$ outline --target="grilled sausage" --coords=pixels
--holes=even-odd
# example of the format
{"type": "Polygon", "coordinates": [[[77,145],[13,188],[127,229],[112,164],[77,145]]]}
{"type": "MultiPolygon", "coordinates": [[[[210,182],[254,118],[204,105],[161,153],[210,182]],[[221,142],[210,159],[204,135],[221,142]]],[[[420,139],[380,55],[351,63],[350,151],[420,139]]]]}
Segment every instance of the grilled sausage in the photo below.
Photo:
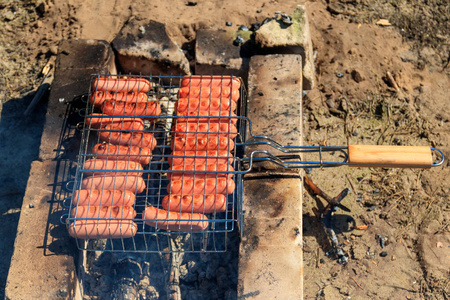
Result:
{"type": "Polygon", "coordinates": [[[196,179],[192,179],[174,180],[170,181],[167,187],[168,194],[196,195],[194,194],[233,194],[235,187],[235,183],[233,179],[221,178],[214,178],[200,179],[194,178],[196,179]]]}
{"type": "Polygon", "coordinates": [[[116,115],[139,116],[145,118],[150,118],[161,115],[161,108],[159,104],[155,101],[134,103],[126,102],[122,101],[106,100],[103,105],[102,110],[104,114],[111,115],[116,115]]]}
{"type": "Polygon", "coordinates": [[[151,154],[152,150],[148,147],[128,146],[105,144],[101,143],[94,146],[91,151],[97,158],[106,159],[114,159],[134,161],[139,163],[145,165],[149,164],[151,160],[151,154]]]}
{"type": "Polygon", "coordinates": [[[223,150],[211,150],[209,151],[173,151],[171,156],[168,157],[169,166],[176,166],[180,165],[184,166],[193,165],[228,164],[232,164],[234,160],[232,155],[229,151],[223,150]]]}
{"type": "Polygon", "coordinates": [[[234,89],[235,88],[240,88],[241,83],[239,79],[235,77],[231,78],[230,76],[187,76],[182,79],[181,83],[181,87],[195,87],[204,86],[208,87],[213,86],[213,87],[228,86],[232,85],[234,89]]]}
{"type": "Polygon", "coordinates": [[[95,91],[97,92],[92,92],[89,98],[89,103],[96,107],[101,107],[106,100],[115,100],[129,102],[145,102],[149,99],[146,94],[141,92],[137,93],[133,92],[129,93],[120,92],[118,93],[111,91],[95,91]]]}
{"type": "Polygon", "coordinates": [[[184,122],[217,123],[227,123],[236,124],[238,119],[236,114],[229,111],[190,111],[188,112],[178,112],[177,115],[180,118],[176,118],[177,122],[184,122]],[[223,117],[221,118],[213,118],[215,117],[223,117]]]}
{"type": "Polygon", "coordinates": [[[128,117],[130,118],[118,117],[110,117],[109,115],[103,114],[93,113],[92,116],[85,119],[85,125],[89,127],[90,128],[100,128],[105,125],[114,124],[122,124],[125,122],[134,122],[134,124],[139,124],[133,126],[138,126],[143,129],[137,129],[139,130],[143,130],[144,128],[144,123],[142,119],[138,118],[134,118],[128,117]]]}
{"type": "Polygon", "coordinates": [[[129,132],[123,131],[125,132],[111,131],[100,131],[99,136],[102,141],[116,145],[146,147],[150,148],[152,152],[157,144],[157,142],[153,135],[149,132],[129,132]]]}
{"type": "Polygon", "coordinates": [[[133,221],[129,220],[77,220],[69,225],[68,228],[69,235],[75,238],[82,239],[104,239],[131,238],[136,234],[137,230],[137,225],[133,221]]]}
{"type": "Polygon", "coordinates": [[[143,217],[145,224],[159,229],[175,231],[201,231],[207,229],[208,225],[208,219],[205,215],[196,213],[189,213],[169,212],[166,210],[155,208],[157,207],[149,206],[145,208],[143,213],[143,217]]]}
{"type": "Polygon", "coordinates": [[[163,208],[169,211],[180,212],[208,213],[221,212],[226,211],[226,196],[221,194],[214,195],[210,194],[206,195],[183,195],[185,196],[177,195],[168,195],[164,197],[161,204],[163,208]]]}
{"type": "Polygon", "coordinates": [[[114,190],[77,190],[73,193],[72,200],[72,206],[133,206],[135,202],[135,196],[132,192],[128,191],[114,190]]]}
{"type": "Polygon", "coordinates": [[[232,139],[236,137],[237,133],[237,129],[235,125],[224,123],[197,123],[193,122],[188,123],[182,122],[176,122],[173,129],[174,133],[174,136],[180,137],[181,136],[186,136],[205,137],[203,136],[209,137],[218,135],[232,138],[232,139]]]}
{"type": "Polygon", "coordinates": [[[72,209],[71,214],[71,218],[78,218],[85,219],[83,218],[94,219],[131,219],[135,218],[136,214],[135,209],[131,206],[77,206],[72,209]]]}
{"type": "Polygon", "coordinates": [[[229,98],[236,102],[239,98],[240,94],[239,89],[232,87],[234,88],[228,87],[181,87],[178,94],[178,98],[191,98],[189,99],[198,98],[218,98],[222,97],[229,98]]]}
{"type": "Polygon", "coordinates": [[[145,182],[143,178],[139,176],[126,176],[122,175],[112,176],[104,175],[102,176],[96,176],[88,177],[83,179],[81,185],[81,189],[98,190],[115,190],[130,191],[136,194],[140,193],[144,191],[146,187],[145,182]]]}
{"type": "Polygon", "coordinates": [[[174,151],[180,150],[193,151],[222,150],[230,150],[234,148],[234,142],[230,138],[221,136],[198,137],[191,137],[175,137],[172,142],[171,149],[174,151]]]}
{"type": "Polygon", "coordinates": [[[234,112],[236,109],[236,102],[235,102],[228,98],[203,98],[199,99],[179,98],[176,104],[176,110],[177,114],[180,112],[203,111],[209,112],[214,111],[230,111],[234,112]]]}
{"type": "Polygon", "coordinates": [[[110,91],[118,93],[119,92],[127,92],[125,93],[134,92],[140,92],[147,93],[151,87],[150,83],[147,79],[141,78],[117,78],[105,77],[101,77],[95,79],[92,84],[92,90],[97,91],[110,91]]]}
{"type": "Polygon", "coordinates": [[[188,164],[184,165],[174,165],[169,168],[168,171],[175,171],[173,172],[167,172],[167,178],[170,180],[180,180],[184,178],[188,178],[192,179],[195,174],[195,178],[203,178],[207,177],[210,178],[223,177],[227,177],[231,178],[235,175],[232,173],[219,173],[222,172],[234,172],[234,168],[228,164],[188,164]],[[195,173],[184,172],[186,171],[195,171],[195,173]],[[216,172],[214,173],[206,173],[205,171],[216,172]]]}
{"type": "Polygon", "coordinates": [[[95,175],[93,174],[102,175],[115,175],[142,176],[144,172],[131,172],[134,171],[143,171],[142,165],[137,162],[131,161],[108,159],[103,159],[93,158],[85,161],[83,168],[86,175],[95,175]],[[102,170],[100,171],[93,171],[95,170],[102,170]]]}

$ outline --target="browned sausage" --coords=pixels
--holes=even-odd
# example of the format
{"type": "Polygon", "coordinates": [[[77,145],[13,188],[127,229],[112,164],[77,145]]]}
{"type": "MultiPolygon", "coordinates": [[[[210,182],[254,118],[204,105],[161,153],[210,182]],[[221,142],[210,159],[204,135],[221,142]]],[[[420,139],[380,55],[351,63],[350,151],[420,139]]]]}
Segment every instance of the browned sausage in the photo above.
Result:
{"type": "Polygon", "coordinates": [[[97,91],[102,91],[123,92],[127,93],[132,92],[141,92],[145,93],[149,91],[151,87],[150,83],[147,79],[141,78],[117,78],[105,77],[101,77],[95,79],[92,84],[92,90],[97,91]]]}
{"type": "Polygon", "coordinates": [[[110,131],[104,130],[99,132],[99,136],[102,141],[116,145],[147,147],[153,151],[157,144],[156,140],[150,132],[125,132],[110,131]]]}
{"type": "Polygon", "coordinates": [[[100,175],[121,175],[138,176],[142,176],[144,172],[131,172],[134,171],[142,171],[144,170],[139,162],[120,160],[115,160],[111,158],[105,159],[93,158],[85,161],[83,168],[86,175],[91,175],[95,174],[100,175]],[[93,171],[95,170],[101,170],[99,171],[93,171]]]}
{"type": "Polygon", "coordinates": [[[139,93],[130,92],[132,93],[126,93],[122,92],[118,93],[110,91],[97,91],[90,94],[89,100],[90,104],[96,107],[101,107],[106,100],[115,100],[129,102],[145,102],[149,99],[148,98],[146,94],[141,92],[139,93]]]}
{"type": "Polygon", "coordinates": [[[157,101],[145,102],[133,103],[121,101],[106,100],[103,105],[102,110],[104,114],[111,115],[116,115],[139,116],[143,118],[159,116],[161,113],[161,108],[157,101]]]}
{"type": "Polygon", "coordinates": [[[221,178],[214,178],[200,179],[194,178],[196,179],[192,179],[174,180],[170,181],[167,187],[168,194],[196,195],[194,194],[233,194],[235,187],[235,183],[233,179],[221,178]]]}
{"type": "Polygon", "coordinates": [[[213,86],[213,87],[228,86],[232,85],[234,89],[235,88],[240,88],[241,83],[239,78],[235,77],[231,78],[231,76],[203,76],[196,75],[192,76],[187,76],[182,79],[181,83],[181,87],[190,87],[188,86],[195,87],[204,86],[208,87],[213,86]]]}
{"type": "Polygon", "coordinates": [[[220,212],[226,211],[226,204],[227,206],[226,196],[221,194],[213,195],[210,194],[206,195],[183,195],[185,196],[177,195],[168,195],[164,197],[161,204],[163,208],[170,211],[179,212],[209,213],[220,212]]]}
{"type": "Polygon", "coordinates": [[[83,179],[81,185],[81,189],[98,190],[127,190],[132,192],[136,194],[140,193],[144,191],[146,187],[145,182],[143,178],[139,176],[127,176],[119,175],[117,176],[96,176],[88,177],[83,179]]]}
{"type": "Polygon", "coordinates": [[[203,123],[207,122],[214,123],[227,123],[236,124],[238,119],[236,114],[229,111],[190,111],[188,112],[178,112],[177,115],[180,118],[176,118],[177,122],[199,122],[203,123]],[[213,118],[215,117],[224,117],[222,118],[213,118]],[[184,117],[192,117],[190,118],[182,118],[184,117]]]}
{"type": "Polygon", "coordinates": [[[176,123],[173,129],[175,137],[185,136],[206,137],[216,136],[217,135],[226,137],[235,138],[237,134],[237,130],[236,126],[225,123],[196,123],[194,122],[190,123],[180,122],[176,122],[176,123]]]}
{"type": "Polygon", "coordinates": [[[173,166],[184,165],[182,166],[195,165],[228,164],[232,164],[234,160],[233,155],[229,152],[225,150],[211,150],[209,151],[173,151],[171,156],[168,157],[169,166],[173,166]]]}
{"type": "Polygon", "coordinates": [[[138,162],[142,164],[142,165],[146,165],[150,163],[152,157],[151,154],[152,150],[148,147],[128,146],[105,144],[101,143],[94,146],[91,151],[97,158],[106,159],[111,159],[128,160],[138,162]]]}
{"type": "Polygon", "coordinates": [[[90,219],[131,219],[135,218],[136,214],[135,209],[131,206],[77,206],[72,209],[71,214],[71,218],[90,219]]]}
{"type": "Polygon", "coordinates": [[[200,138],[192,137],[175,137],[172,142],[171,148],[173,151],[180,150],[192,151],[221,150],[226,150],[230,151],[230,150],[234,149],[234,141],[227,137],[209,136],[211,137],[198,137],[200,138]]]}
{"type": "Polygon", "coordinates": [[[238,101],[240,94],[239,89],[233,86],[233,88],[227,87],[181,87],[178,94],[178,98],[219,98],[221,97],[230,98],[234,101],[238,101]]]}
{"type": "Polygon", "coordinates": [[[82,239],[107,239],[128,238],[132,237],[136,234],[137,230],[137,225],[133,221],[129,220],[77,220],[69,225],[68,226],[69,235],[75,238],[82,239]]]}
{"type": "Polygon", "coordinates": [[[179,98],[176,104],[176,110],[177,114],[181,112],[202,111],[208,112],[215,111],[230,111],[234,112],[236,109],[236,102],[235,102],[228,98],[203,98],[199,99],[179,98]]]}
{"type": "Polygon", "coordinates": [[[208,225],[208,219],[205,215],[196,213],[187,213],[171,212],[151,206],[145,208],[143,213],[143,217],[145,224],[159,229],[175,231],[201,231],[207,229],[208,225]]]}
{"type": "Polygon", "coordinates": [[[135,196],[132,192],[128,191],[114,190],[77,190],[73,192],[72,201],[72,206],[133,206],[135,202],[135,196]]]}
{"type": "Polygon", "coordinates": [[[143,130],[144,128],[144,124],[143,120],[139,118],[135,118],[111,117],[105,114],[101,114],[95,113],[91,115],[94,117],[87,117],[84,124],[90,128],[100,128],[105,125],[116,124],[121,124],[129,122],[135,123],[132,125],[137,128],[134,130],[143,130]]]}
{"type": "Polygon", "coordinates": [[[167,178],[170,180],[180,180],[184,178],[188,178],[192,179],[195,175],[196,178],[205,178],[227,177],[231,178],[235,175],[232,173],[219,173],[222,172],[234,172],[234,168],[228,164],[195,164],[197,165],[191,164],[187,165],[174,165],[169,168],[168,171],[175,171],[173,172],[167,172],[167,178]],[[195,173],[189,173],[183,171],[195,171],[195,173]],[[205,171],[218,172],[216,173],[206,173],[205,171]]]}

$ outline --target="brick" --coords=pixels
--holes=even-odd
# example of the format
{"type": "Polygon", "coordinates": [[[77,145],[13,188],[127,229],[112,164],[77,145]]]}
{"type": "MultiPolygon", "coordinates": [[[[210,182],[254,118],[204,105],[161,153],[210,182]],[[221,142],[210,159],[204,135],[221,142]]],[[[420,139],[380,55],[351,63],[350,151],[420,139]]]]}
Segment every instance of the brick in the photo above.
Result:
{"type": "Polygon", "coordinates": [[[52,85],[43,132],[41,139],[40,158],[32,163],[20,215],[11,263],[7,280],[6,299],[81,299],[78,283],[75,258],[78,254],[74,240],[68,236],[66,227],[60,221],[60,217],[68,211],[59,204],[71,194],[65,189],[65,184],[69,178],[79,149],[79,136],[75,136],[76,123],[80,121],[78,113],[72,109],[78,105],[76,101],[72,104],[60,103],[60,97],[70,101],[73,97],[85,94],[89,91],[91,74],[100,72],[105,73],[115,72],[114,56],[109,44],[103,41],[83,40],[61,42],[56,63],[55,77],[52,85]]]}
{"type": "Polygon", "coordinates": [[[164,24],[154,21],[146,23],[137,20],[133,20],[126,24],[122,29],[116,38],[112,41],[112,47],[116,50],[118,63],[121,71],[124,73],[154,75],[190,75],[189,63],[183,52],[179,47],[168,35],[164,24]]]}
{"type": "MultiPolygon", "coordinates": [[[[264,56],[252,56],[250,63],[248,85],[248,116],[251,121],[253,135],[260,135],[269,137],[282,145],[296,146],[300,146],[302,141],[302,76],[301,59],[300,55],[268,55],[264,56]]],[[[299,173],[298,169],[287,170],[282,167],[270,162],[261,162],[255,164],[253,168],[255,171],[266,170],[299,173]]],[[[285,154],[272,147],[266,146],[251,146],[246,149],[247,158],[253,150],[266,150],[275,155],[280,155],[285,154]]]]}
{"type": "Polygon", "coordinates": [[[241,51],[240,47],[232,44],[235,37],[233,32],[229,32],[222,30],[207,30],[203,29],[197,31],[195,55],[196,55],[195,72],[198,75],[232,75],[242,77],[246,81],[248,69],[249,58],[241,57],[240,51],[241,51]]]}
{"type": "Polygon", "coordinates": [[[266,54],[299,54],[302,56],[303,68],[303,90],[309,90],[313,89],[315,82],[315,73],[313,51],[309,25],[306,9],[303,5],[298,5],[294,12],[290,16],[293,23],[292,25],[288,26],[279,19],[270,21],[260,27],[255,33],[255,41],[261,48],[261,53],[266,54]]]}
{"type": "Polygon", "coordinates": [[[249,299],[302,299],[303,291],[303,263],[301,246],[302,242],[302,178],[271,178],[261,177],[244,181],[244,187],[243,208],[244,212],[243,225],[243,236],[240,247],[239,264],[238,297],[254,296],[249,299]]]}
{"type": "MultiPolygon", "coordinates": [[[[266,172],[260,173],[267,170],[282,174],[290,172],[276,165],[263,163],[255,165],[252,173],[244,175],[243,194],[243,235],[240,246],[239,259],[238,299],[303,299],[302,220],[302,178],[299,170],[284,177],[268,177],[266,172]]],[[[248,115],[252,122],[254,135],[265,135],[285,145],[302,145],[302,105],[301,98],[302,72],[300,55],[268,55],[252,57],[250,62],[248,86],[248,115]]],[[[265,146],[248,146],[244,155],[248,157],[251,151],[269,149],[265,146]]],[[[280,154],[271,148],[270,152],[280,154]]]]}

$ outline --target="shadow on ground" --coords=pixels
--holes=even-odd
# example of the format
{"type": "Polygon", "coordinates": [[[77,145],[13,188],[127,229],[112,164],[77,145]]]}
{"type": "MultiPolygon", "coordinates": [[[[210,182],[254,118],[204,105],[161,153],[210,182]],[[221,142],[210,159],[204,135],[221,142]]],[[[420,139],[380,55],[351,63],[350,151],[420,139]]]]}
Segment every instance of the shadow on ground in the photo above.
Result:
{"type": "Polygon", "coordinates": [[[0,298],[3,299],[6,282],[11,259],[13,253],[16,234],[23,198],[27,184],[31,163],[39,158],[39,147],[44,124],[47,105],[46,101],[42,99],[41,103],[30,116],[24,117],[23,113],[33,98],[34,91],[21,98],[12,99],[4,103],[1,110],[0,129],[0,235],[2,238],[0,245],[0,253],[2,253],[0,261],[0,298]]]}

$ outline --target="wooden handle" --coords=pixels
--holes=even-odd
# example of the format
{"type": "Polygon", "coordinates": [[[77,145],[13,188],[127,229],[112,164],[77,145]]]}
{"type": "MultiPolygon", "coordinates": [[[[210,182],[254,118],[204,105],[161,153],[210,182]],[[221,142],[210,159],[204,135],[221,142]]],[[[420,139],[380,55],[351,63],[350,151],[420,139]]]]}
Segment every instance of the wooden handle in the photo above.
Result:
{"type": "Polygon", "coordinates": [[[396,146],[374,145],[348,145],[348,159],[350,166],[357,167],[381,167],[404,168],[430,168],[432,165],[432,159],[431,148],[426,146],[396,146]]]}

